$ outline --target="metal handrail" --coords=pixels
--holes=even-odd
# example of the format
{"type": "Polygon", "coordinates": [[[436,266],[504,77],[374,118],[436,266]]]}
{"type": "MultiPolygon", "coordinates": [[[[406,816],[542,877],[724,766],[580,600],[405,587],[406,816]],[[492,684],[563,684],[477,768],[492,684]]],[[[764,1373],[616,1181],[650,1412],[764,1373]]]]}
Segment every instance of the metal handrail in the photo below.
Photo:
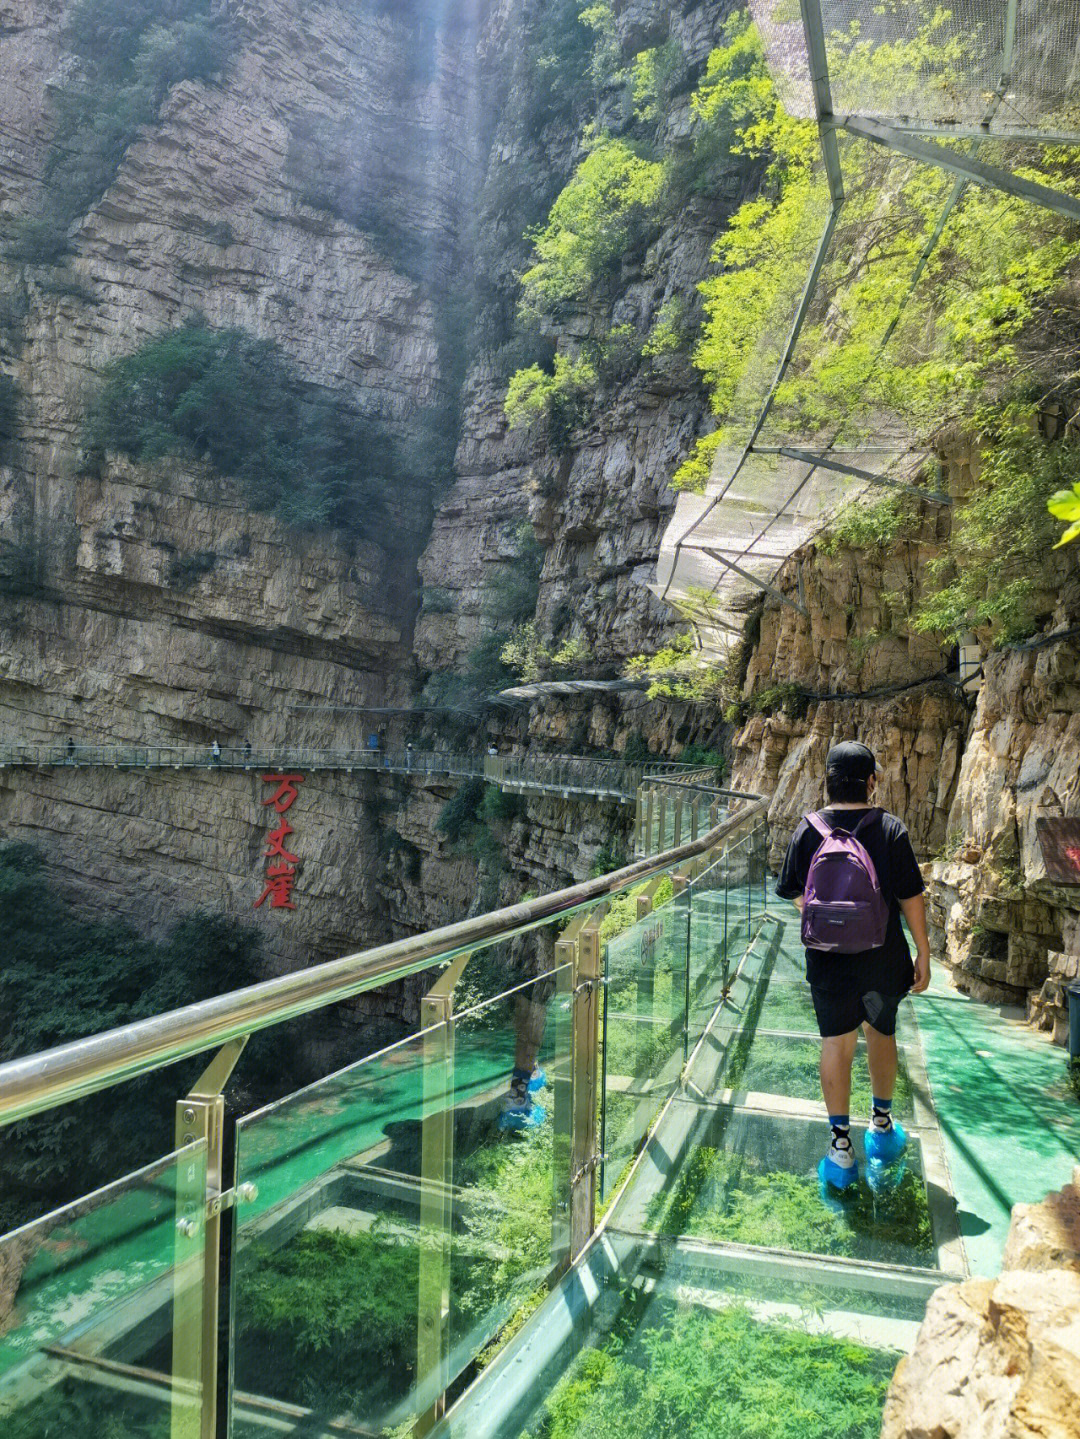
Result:
{"type": "Polygon", "coordinates": [[[429,968],[436,962],[520,934],[616,894],[708,851],[744,824],[767,812],[768,798],[748,792],[734,796],[747,805],[696,840],[559,891],[399,941],[318,965],[0,1065],[0,1126],[112,1086],[202,1052],[429,968]]]}

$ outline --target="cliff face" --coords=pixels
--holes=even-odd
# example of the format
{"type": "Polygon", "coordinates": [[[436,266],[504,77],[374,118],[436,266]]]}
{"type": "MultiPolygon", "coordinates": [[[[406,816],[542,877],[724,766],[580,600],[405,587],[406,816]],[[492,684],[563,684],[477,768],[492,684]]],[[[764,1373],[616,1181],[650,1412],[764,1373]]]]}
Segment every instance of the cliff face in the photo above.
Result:
{"type": "MultiPolygon", "coordinates": [[[[425,586],[445,592],[445,609],[421,615],[417,630],[417,660],[426,670],[443,671],[459,667],[496,620],[484,595],[492,574],[515,559],[514,531],[529,519],[544,551],[535,624],[542,637],[555,643],[573,638],[586,649],[589,664],[617,674],[628,655],[654,650],[670,632],[674,617],[645,587],[653,576],[659,543],[675,504],[668,482],[706,425],[709,405],[685,347],[634,368],[631,374],[602,376],[599,402],[563,445],[542,425],[511,431],[503,410],[509,373],[486,355],[468,374],[454,486],[438,509],[420,571],[425,586]]],[[[711,245],[725,214],[736,205],[742,185],[735,167],[717,195],[693,198],[666,224],[644,254],[626,258],[604,304],[578,306],[546,332],[573,351],[622,326],[643,335],[673,298],[687,306],[686,325],[691,333],[701,310],[695,286],[709,271],[711,245]]],[[[616,41],[624,58],[665,42],[677,46],[688,74],[700,74],[732,8],[686,0],[670,5],[635,0],[615,8],[616,41]]],[[[497,131],[482,198],[499,226],[499,199],[525,167],[538,167],[534,141],[519,128],[524,96],[537,76],[517,70],[510,75],[502,124],[497,131]]],[[[535,178],[552,196],[585,152],[575,128],[554,123],[544,135],[547,173],[535,178]]],[[[511,307],[516,302],[519,274],[531,262],[529,249],[511,229],[507,254],[492,255],[493,285],[511,307]]],[[[667,106],[654,141],[657,153],[669,152],[687,137],[692,124],[689,86],[667,106]]],[[[627,124],[612,90],[599,102],[605,128],[617,134],[627,124]]]]}
{"type": "MultiPolygon", "coordinates": [[[[612,657],[644,648],[665,621],[632,577],[648,566],[663,521],[663,485],[702,417],[703,404],[681,360],[626,388],[572,454],[552,457],[541,436],[508,435],[501,410],[505,379],[469,357],[462,308],[472,285],[479,195],[525,147],[506,116],[542,82],[520,67],[520,38],[542,9],[522,0],[456,0],[433,22],[426,6],[231,0],[223,7],[236,47],[217,82],[180,81],[127,147],[105,192],[69,226],[70,256],[58,267],[0,258],[0,368],[18,387],[17,434],[0,452],[0,742],[162,743],[355,748],[383,721],[364,710],[414,704],[418,670],[455,662],[477,639],[486,561],[507,552],[515,524],[531,513],[547,554],[540,612],[570,598],[612,657]],[[382,437],[409,449],[413,469],[389,492],[387,524],[368,539],[326,529],[299,533],[251,507],[242,485],[188,460],[87,462],[86,413],[108,363],[191,316],[273,340],[304,383],[346,396],[382,437]],[[420,578],[462,597],[450,631],[428,615],[414,636],[420,578]],[[461,426],[454,479],[440,457],[461,426]],[[430,540],[433,494],[446,493],[430,540]]],[[[287,968],[462,917],[471,908],[584,876],[599,849],[626,842],[627,811],[533,799],[501,832],[499,865],[446,842],[434,823],[456,788],[327,773],[309,774],[292,815],[300,858],[296,912],[254,911],[265,868],[266,792],[259,775],[63,768],[0,771],[0,834],[42,844],[52,877],[77,898],[158,931],[192,908],[226,912],[262,928],[270,967],[287,968]]],[[[9,218],[38,214],[47,195],[60,95],[77,69],[65,31],[72,6],[48,0],[3,0],[0,11],[0,206],[9,218]]],[[[643,274],[625,276],[623,306],[654,308],[675,288],[690,288],[707,265],[708,217],[696,212],[664,230],[643,274]]],[[[718,28],[706,6],[626,7],[623,33],[643,44],[674,29],[700,65],[718,28]]],[[[549,744],[624,744],[631,725],[604,707],[536,722],[532,733],[549,744]]],[[[557,188],[573,164],[573,134],[555,122],[544,135],[545,185],[557,188]]],[[[506,716],[503,737],[529,738],[529,718],[506,716]]],[[[413,1001],[399,995],[367,1007],[388,1017],[413,1001]]]]}
{"type": "MultiPolygon", "coordinates": [[[[499,67],[501,8],[463,0],[433,29],[420,8],[246,1],[225,7],[237,48],[218,85],[185,80],[169,89],[157,120],[136,134],[103,196],[72,225],[66,266],[0,263],[2,369],[18,387],[17,436],[0,453],[2,548],[0,738],[7,742],[70,734],[80,742],[143,741],[359,746],[371,725],[355,707],[409,702],[417,559],[428,534],[436,455],[423,453],[389,499],[388,524],[371,540],[326,530],[300,534],[248,505],[241,485],[184,461],[86,467],[83,445],[87,408],[105,364],[193,314],[273,340],[304,382],[347,395],[367,422],[390,441],[408,445],[422,416],[451,414],[460,357],[448,351],[447,299],[470,242],[470,223],[492,119],[485,86],[499,67]]],[[[257,777],[6,771],[0,793],[3,835],[41,841],[55,876],[78,894],[156,927],[195,906],[249,917],[260,879],[265,813],[257,777]]],[[[362,821],[360,780],[310,782],[304,793],[304,899],[295,915],[260,916],[274,964],[294,964],[364,943],[379,929],[367,900],[375,854],[362,821]]],[[[55,93],[73,67],[63,30],[71,7],[38,0],[7,0],[0,11],[0,206],[9,218],[39,209],[56,122],[55,93]]]]}

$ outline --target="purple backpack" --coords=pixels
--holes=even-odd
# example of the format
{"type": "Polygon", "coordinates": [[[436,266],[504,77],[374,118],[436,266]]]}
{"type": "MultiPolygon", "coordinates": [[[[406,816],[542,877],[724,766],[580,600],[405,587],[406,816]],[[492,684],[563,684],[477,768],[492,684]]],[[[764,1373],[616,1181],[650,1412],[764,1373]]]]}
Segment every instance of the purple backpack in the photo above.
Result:
{"type": "Polygon", "coordinates": [[[884,943],[889,912],[871,857],[857,837],[860,830],[881,813],[875,809],[861,818],[854,831],[832,830],[819,812],[808,814],[805,819],[823,837],[811,863],[805,887],[801,931],[802,944],[808,949],[849,954],[880,947],[884,943]]]}

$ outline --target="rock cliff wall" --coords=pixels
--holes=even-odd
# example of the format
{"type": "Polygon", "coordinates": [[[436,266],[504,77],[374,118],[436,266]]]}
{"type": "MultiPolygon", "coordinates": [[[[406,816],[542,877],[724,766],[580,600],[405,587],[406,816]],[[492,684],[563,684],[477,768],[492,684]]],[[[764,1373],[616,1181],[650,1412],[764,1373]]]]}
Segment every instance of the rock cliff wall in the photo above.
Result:
{"type": "MultiPolygon", "coordinates": [[[[544,552],[535,624],[542,638],[553,645],[573,639],[583,646],[591,672],[619,673],[628,655],[654,650],[672,630],[674,615],[646,589],[675,499],[667,483],[707,425],[708,403],[686,343],[679,351],[602,378],[598,404],[563,444],[541,426],[511,431],[503,410],[509,372],[500,355],[485,354],[472,369],[466,387],[455,483],[436,513],[430,542],[420,563],[423,584],[448,596],[444,611],[421,615],[417,630],[417,659],[425,669],[437,672],[458,668],[499,618],[485,601],[490,576],[515,560],[514,535],[524,518],[530,521],[544,552]]],[[[673,297],[686,305],[685,327],[692,335],[701,312],[696,287],[709,271],[711,245],[724,217],[739,202],[743,183],[735,166],[716,194],[692,198],[663,228],[644,254],[625,259],[611,298],[596,306],[580,305],[547,332],[573,348],[622,326],[643,335],[673,297]]],[[[515,71],[510,80],[503,123],[496,134],[483,198],[494,226],[505,225],[498,197],[511,192],[512,177],[527,164],[540,170],[534,181],[552,197],[586,151],[575,125],[554,125],[545,135],[547,166],[541,166],[520,127],[523,95],[536,84],[536,75],[515,71]]],[[[669,5],[635,0],[615,7],[618,45],[624,58],[669,41],[679,48],[687,77],[699,76],[733,6],[685,0],[669,5]]],[[[511,312],[531,253],[518,228],[509,230],[507,252],[496,259],[491,282],[511,312]]],[[[656,152],[671,151],[691,130],[690,79],[672,100],[655,137],[656,152]]],[[[600,101],[605,128],[615,134],[628,123],[612,91],[600,101]]]]}

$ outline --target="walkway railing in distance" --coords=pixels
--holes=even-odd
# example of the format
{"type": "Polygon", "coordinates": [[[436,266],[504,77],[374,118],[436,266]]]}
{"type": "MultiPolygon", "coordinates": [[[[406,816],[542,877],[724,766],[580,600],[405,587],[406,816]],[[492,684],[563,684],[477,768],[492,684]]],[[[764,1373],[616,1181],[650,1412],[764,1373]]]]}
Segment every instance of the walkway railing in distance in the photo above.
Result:
{"type": "MultiPolygon", "coordinates": [[[[763,832],[765,801],[741,795],[737,812],[700,839],[581,885],[0,1066],[0,1125],[97,1091],[106,1106],[110,1086],[200,1052],[215,1051],[199,1081],[177,1102],[175,1135],[162,1136],[160,1161],[0,1239],[6,1323],[0,1343],[0,1415],[28,1436],[63,1431],[67,1439],[97,1439],[112,1424],[126,1433],[212,1439],[224,1418],[237,1438],[301,1429],[307,1433],[385,1433],[408,1425],[421,1435],[440,1418],[447,1393],[511,1319],[570,1265],[593,1231],[605,1125],[620,1155],[636,1142],[624,1112],[630,1090],[637,1128],[676,1073],[669,1061],[689,1050],[694,986],[688,945],[682,983],[653,980],[652,1003],[661,1006],[671,1056],[649,1046],[661,1082],[608,1057],[623,1022],[609,1007],[604,982],[610,947],[654,907],[665,930],[681,932],[696,868],[730,857],[728,874],[739,873],[738,841],[763,832]],[[251,1034],[421,970],[433,974],[416,1035],[243,1118],[236,1125],[234,1158],[228,1168],[223,1092],[251,1034]],[[531,1109],[506,1109],[507,1082],[515,1067],[536,1086],[531,1109]],[[312,1276],[341,1289],[312,1308],[312,1276]],[[222,1250],[231,1251],[231,1290],[221,1286],[222,1250]],[[229,1413],[218,1413],[220,1363],[229,1413]]],[[[656,1029],[642,990],[634,1011],[639,1029],[656,1029]]],[[[650,949],[673,973],[668,948],[650,949]]]]}
{"type": "Polygon", "coordinates": [[[15,743],[0,745],[0,767],[89,767],[119,769],[234,770],[258,772],[385,772],[423,777],[457,779],[480,778],[499,787],[522,792],[589,795],[628,803],[634,800],[644,777],[693,777],[697,770],[677,762],[657,761],[644,765],[597,758],[533,753],[506,757],[478,754],[407,749],[342,749],[289,746],[257,749],[249,746],[202,746],[157,744],[145,745],[88,745],[67,738],[41,744],[15,743]]]}
{"type": "Polygon", "coordinates": [[[737,792],[721,788],[716,781],[716,769],[695,769],[685,774],[660,774],[650,769],[644,776],[636,794],[635,853],[641,855],[659,852],[696,839],[717,825],[728,811],[729,801],[739,798],[737,792]]]}

